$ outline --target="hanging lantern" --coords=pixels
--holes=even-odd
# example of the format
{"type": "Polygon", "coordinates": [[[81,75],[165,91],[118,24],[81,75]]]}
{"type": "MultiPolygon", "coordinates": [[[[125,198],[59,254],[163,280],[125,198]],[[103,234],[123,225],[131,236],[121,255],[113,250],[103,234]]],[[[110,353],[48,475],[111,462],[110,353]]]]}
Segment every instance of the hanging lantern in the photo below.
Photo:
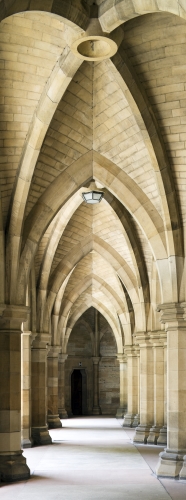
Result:
{"type": "Polygon", "coordinates": [[[100,203],[103,197],[103,192],[95,191],[89,191],[91,192],[86,192],[82,193],[83,200],[87,203],[89,204],[93,204],[100,203]]]}

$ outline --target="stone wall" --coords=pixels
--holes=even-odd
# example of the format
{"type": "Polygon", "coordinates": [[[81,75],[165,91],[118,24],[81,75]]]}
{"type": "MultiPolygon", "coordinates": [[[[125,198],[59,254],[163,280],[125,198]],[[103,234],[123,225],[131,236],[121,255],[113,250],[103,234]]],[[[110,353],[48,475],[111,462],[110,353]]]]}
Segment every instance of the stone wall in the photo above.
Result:
{"type": "Polygon", "coordinates": [[[101,339],[100,344],[100,349],[101,359],[99,365],[99,401],[102,413],[102,414],[106,414],[115,415],[118,407],[119,407],[119,366],[118,362],[116,358],[116,345],[114,337],[110,329],[108,329],[104,334],[101,339]]]}
{"type": "MultiPolygon", "coordinates": [[[[67,349],[68,357],[65,363],[65,401],[67,413],[71,416],[71,375],[74,369],[78,369],[85,370],[86,380],[87,414],[91,414],[93,405],[93,364],[92,360],[94,335],[88,325],[80,321],[74,326],[69,340],[67,349]]],[[[100,350],[99,377],[99,393],[101,412],[103,414],[110,414],[115,415],[119,404],[119,366],[116,357],[116,352],[117,350],[115,340],[110,327],[102,317],[100,323],[101,331],[100,350]],[[103,326],[104,328],[104,335],[103,332],[103,326]],[[107,327],[105,332],[105,326],[107,327]]]]}
{"type": "Polygon", "coordinates": [[[87,413],[91,413],[93,404],[93,372],[92,353],[93,355],[92,347],[92,343],[91,339],[90,332],[87,331],[87,327],[82,323],[77,322],[73,329],[69,340],[67,349],[68,357],[65,363],[65,401],[67,413],[70,415],[71,413],[71,375],[74,369],[80,369],[85,370],[87,382],[87,413]],[[78,364],[81,363],[82,367],[78,364]]]}

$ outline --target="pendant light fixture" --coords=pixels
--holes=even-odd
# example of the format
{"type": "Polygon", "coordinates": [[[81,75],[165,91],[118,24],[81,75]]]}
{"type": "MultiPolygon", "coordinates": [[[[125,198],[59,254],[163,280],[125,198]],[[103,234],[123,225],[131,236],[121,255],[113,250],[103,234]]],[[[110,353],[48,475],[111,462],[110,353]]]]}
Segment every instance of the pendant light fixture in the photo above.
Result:
{"type": "Polygon", "coordinates": [[[103,197],[103,192],[92,190],[94,191],[84,192],[82,194],[83,199],[86,203],[90,204],[93,204],[100,203],[103,197]]]}

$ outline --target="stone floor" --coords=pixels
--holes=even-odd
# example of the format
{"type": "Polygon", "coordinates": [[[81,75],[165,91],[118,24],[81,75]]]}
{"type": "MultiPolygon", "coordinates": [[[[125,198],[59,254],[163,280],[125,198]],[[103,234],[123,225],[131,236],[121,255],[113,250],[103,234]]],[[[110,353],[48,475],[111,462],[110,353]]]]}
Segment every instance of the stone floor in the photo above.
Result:
{"type": "Polygon", "coordinates": [[[0,498],[4,500],[59,500],[137,500],[186,500],[186,483],[166,479],[158,480],[154,474],[155,467],[160,449],[154,446],[134,446],[131,441],[134,431],[130,429],[123,429],[116,419],[103,417],[80,417],[63,421],[63,428],[50,431],[54,445],[24,450],[24,454],[31,470],[31,477],[29,481],[1,485],[0,498]]]}

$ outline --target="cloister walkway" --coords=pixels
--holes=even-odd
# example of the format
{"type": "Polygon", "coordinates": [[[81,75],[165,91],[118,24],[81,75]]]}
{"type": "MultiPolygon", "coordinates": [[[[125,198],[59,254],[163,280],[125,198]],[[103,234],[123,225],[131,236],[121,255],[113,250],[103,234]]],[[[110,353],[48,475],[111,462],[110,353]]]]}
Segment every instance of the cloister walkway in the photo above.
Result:
{"type": "Polygon", "coordinates": [[[186,496],[186,483],[166,479],[158,480],[155,475],[153,469],[158,457],[160,448],[140,445],[137,447],[132,444],[131,439],[134,430],[123,429],[115,418],[97,417],[78,417],[63,421],[63,428],[50,431],[53,441],[53,445],[24,450],[24,454],[27,458],[27,463],[31,470],[31,477],[29,481],[1,485],[0,496],[2,500],[112,500],[184,500],[186,496]]]}

